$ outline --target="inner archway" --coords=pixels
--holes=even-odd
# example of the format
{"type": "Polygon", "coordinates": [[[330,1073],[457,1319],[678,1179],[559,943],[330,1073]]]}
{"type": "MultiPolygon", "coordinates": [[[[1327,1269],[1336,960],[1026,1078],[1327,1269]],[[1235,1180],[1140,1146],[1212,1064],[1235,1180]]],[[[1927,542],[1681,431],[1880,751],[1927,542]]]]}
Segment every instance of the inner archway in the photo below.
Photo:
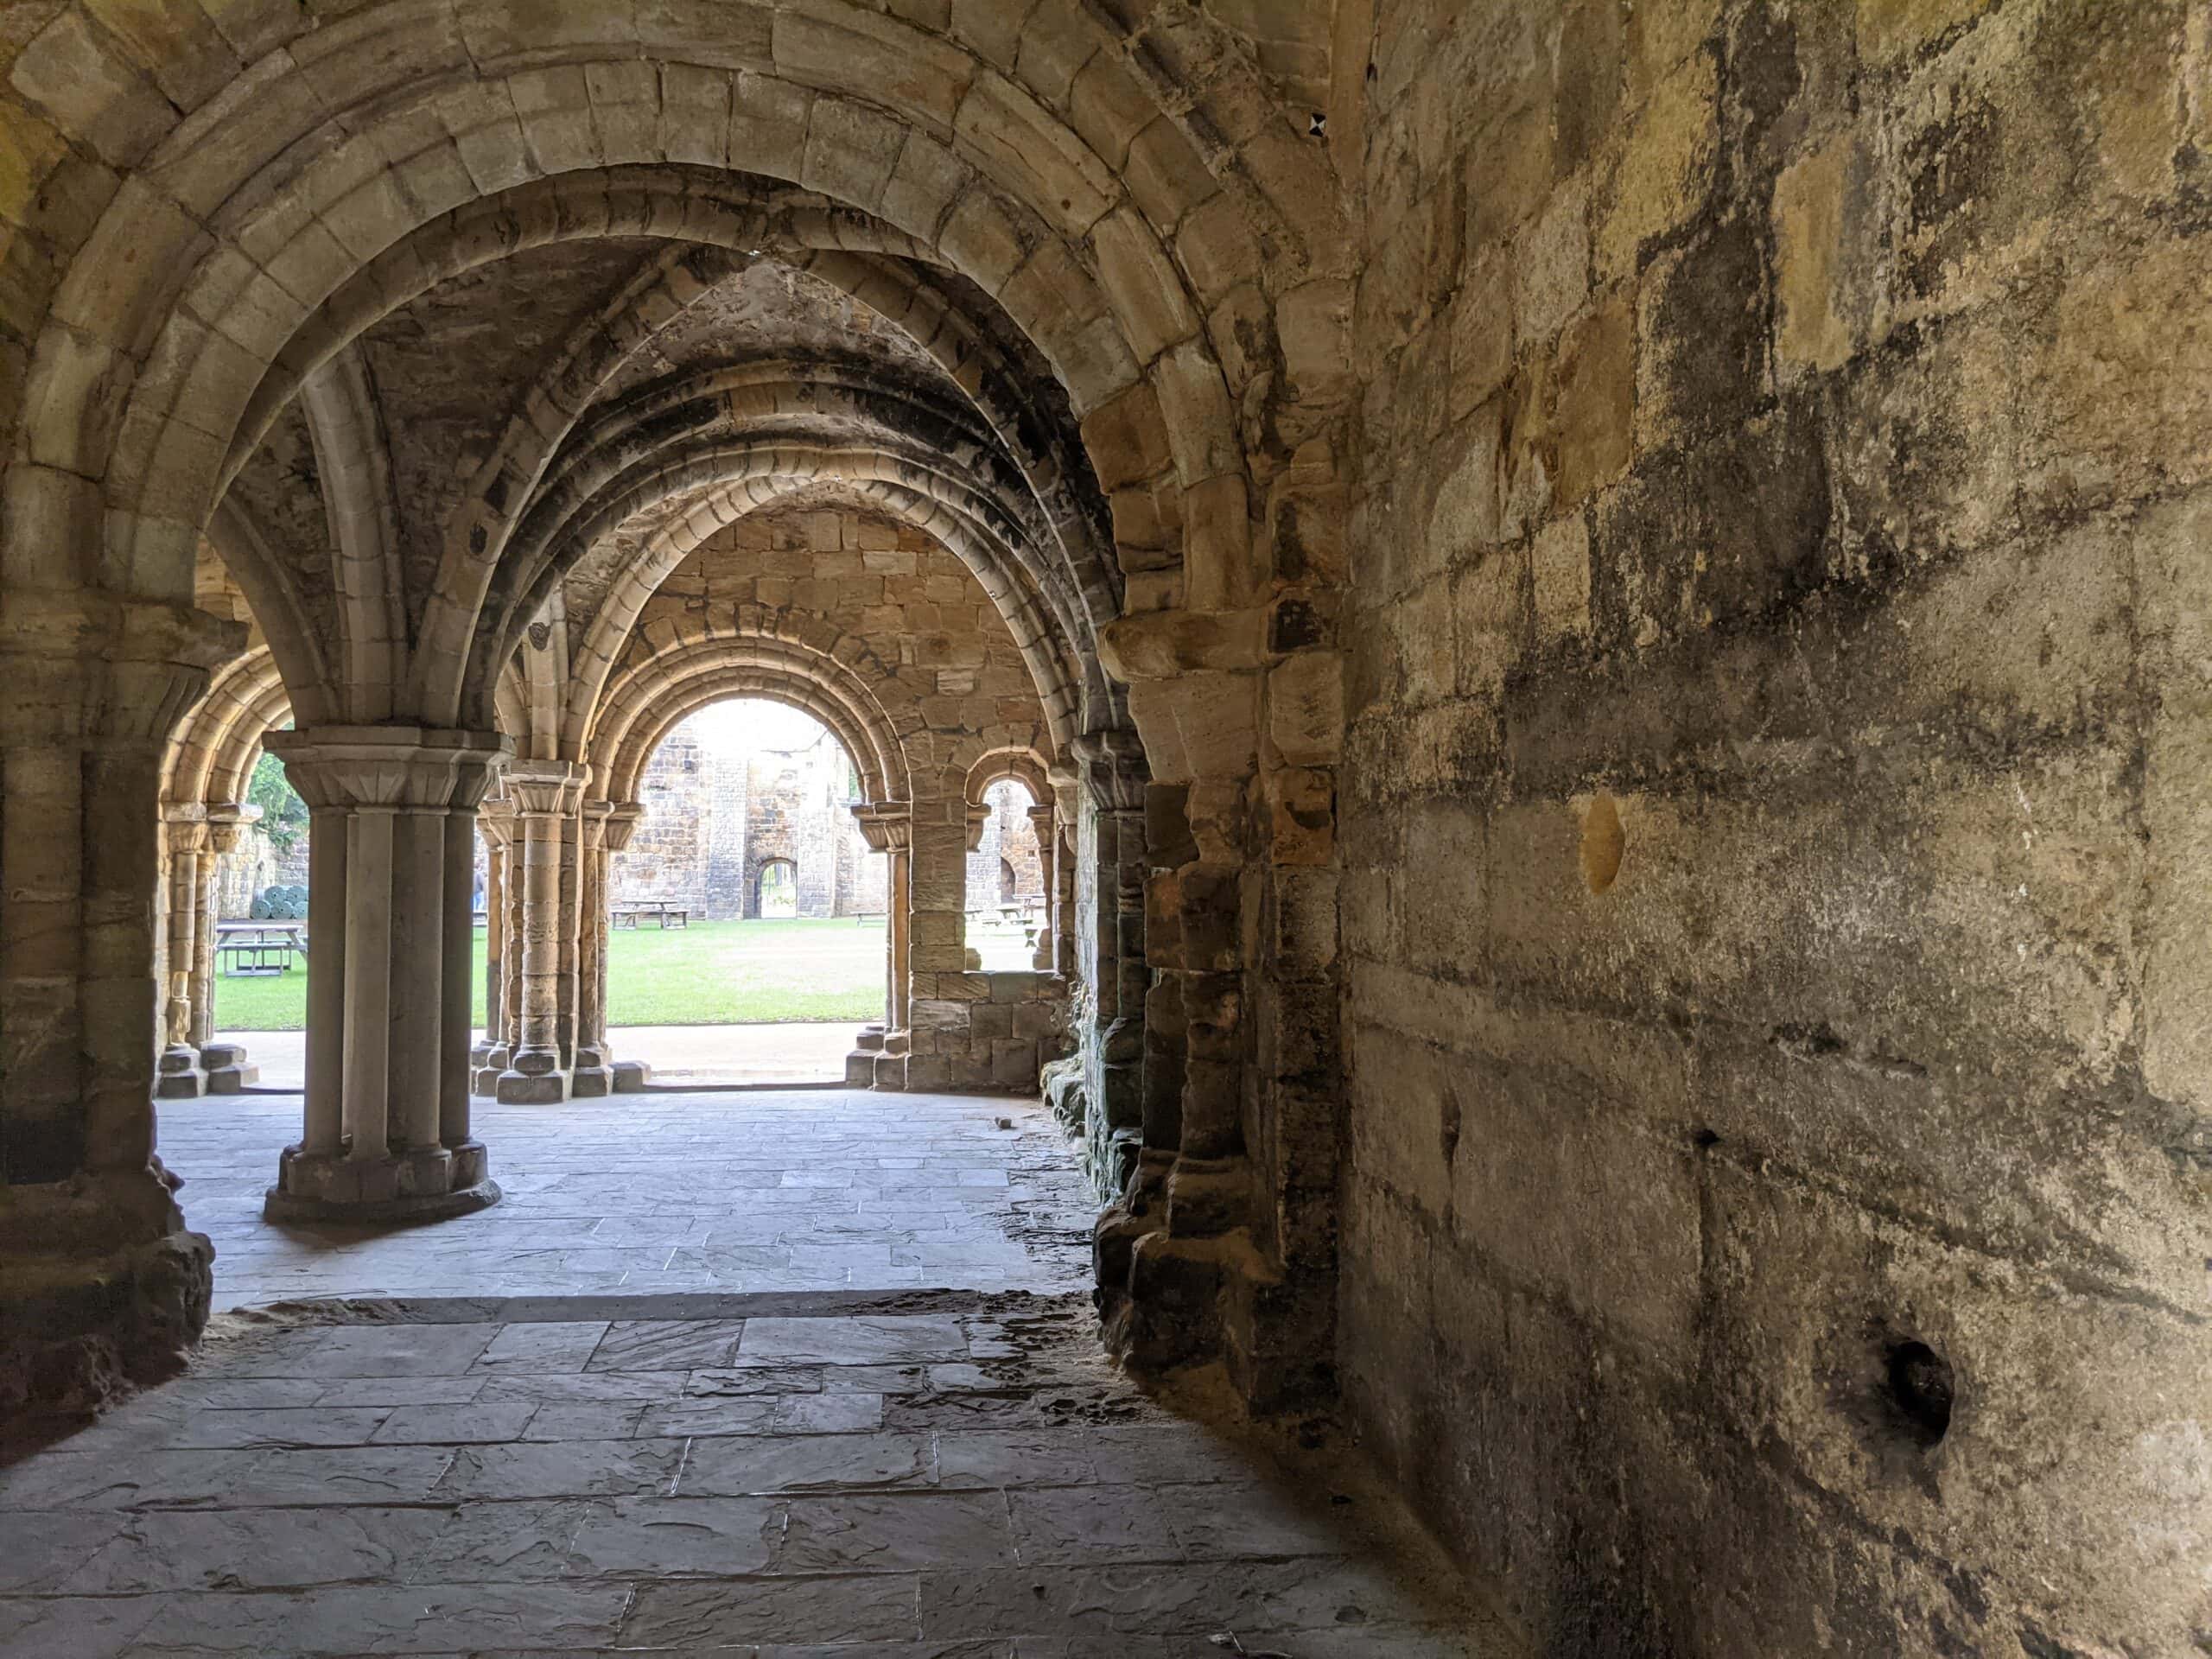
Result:
{"type": "Polygon", "coordinates": [[[801,708],[763,696],[736,696],[695,708],[663,730],[637,780],[638,821],[609,869],[607,1014],[609,1039],[618,1052],[650,1054],[657,1084],[842,1082],[861,1027],[885,1020],[889,935],[889,855],[870,847],[851,808],[863,803],[859,770],[833,731],[801,708]]]}

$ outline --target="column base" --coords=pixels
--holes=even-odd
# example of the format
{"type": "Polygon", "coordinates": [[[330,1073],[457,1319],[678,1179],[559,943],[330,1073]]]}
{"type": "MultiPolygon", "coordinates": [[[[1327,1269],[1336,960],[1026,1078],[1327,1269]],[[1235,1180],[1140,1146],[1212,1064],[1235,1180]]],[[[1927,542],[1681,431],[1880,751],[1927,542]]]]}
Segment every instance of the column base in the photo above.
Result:
{"type": "Polygon", "coordinates": [[[247,1051],[240,1044],[216,1043],[202,1046],[199,1052],[200,1065],[207,1073],[207,1091],[212,1095],[238,1094],[259,1081],[258,1065],[247,1060],[247,1051]]]}
{"type": "Polygon", "coordinates": [[[652,1069],[645,1063],[632,1060],[617,1060],[611,1066],[613,1092],[620,1094],[642,1092],[652,1080],[652,1069]]]}
{"type": "Polygon", "coordinates": [[[579,1065],[571,1075],[569,1092],[572,1097],[581,1098],[599,1097],[611,1095],[613,1091],[613,1073],[611,1067],[579,1065]]]}
{"type": "Polygon", "coordinates": [[[487,1176],[487,1152],[482,1142],[472,1140],[454,1147],[411,1151],[377,1159],[356,1160],[343,1154],[310,1154],[294,1145],[282,1154],[278,1182],[266,1192],[263,1218],[273,1222],[319,1222],[363,1224],[406,1224],[445,1219],[483,1210],[499,1201],[501,1191],[487,1176]]]}
{"type": "Polygon", "coordinates": [[[499,1077],[511,1065],[511,1052],[508,1045],[502,1043],[486,1043],[473,1046],[470,1054],[470,1090],[473,1096],[486,1099],[496,1098],[499,1077]]]}
{"type": "Polygon", "coordinates": [[[199,1052],[188,1046],[171,1046],[160,1055],[153,1096],[158,1099],[198,1098],[209,1092],[207,1074],[200,1063],[199,1052]]]}
{"type": "Polygon", "coordinates": [[[525,1071],[511,1068],[498,1074],[493,1096],[500,1103],[545,1104],[562,1103],[570,1097],[570,1079],[568,1073],[557,1070],[548,1071],[525,1071]]]}

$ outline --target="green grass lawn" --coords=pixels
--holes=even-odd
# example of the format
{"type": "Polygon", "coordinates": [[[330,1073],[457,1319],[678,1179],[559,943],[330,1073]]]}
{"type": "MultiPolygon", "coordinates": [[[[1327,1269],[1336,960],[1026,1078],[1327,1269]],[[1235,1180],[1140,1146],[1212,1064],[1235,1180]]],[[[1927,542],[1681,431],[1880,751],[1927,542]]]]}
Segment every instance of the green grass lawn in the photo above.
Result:
{"type": "MultiPolygon", "coordinates": [[[[861,924],[849,919],[702,922],[664,932],[648,925],[611,934],[608,983],[609,1026],[701,1025],[858,1020],[881,1018],[884,997],[887,929],[879,918],[861,924]]],[[[215,1024],[223,1031],[294,1031],[305,1026],[306,974],[303,958],[282,977],[217,977],[215,1024]]],[[[480,933],[473,996],[473,1020],[480,1027],[486,1016],[480,933]]]]}

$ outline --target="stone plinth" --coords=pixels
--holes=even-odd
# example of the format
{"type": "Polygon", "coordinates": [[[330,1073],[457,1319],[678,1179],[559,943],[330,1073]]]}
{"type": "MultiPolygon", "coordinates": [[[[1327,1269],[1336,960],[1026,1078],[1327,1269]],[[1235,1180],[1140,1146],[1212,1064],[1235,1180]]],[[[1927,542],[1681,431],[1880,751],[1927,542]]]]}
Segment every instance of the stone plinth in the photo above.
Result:
{"type": "Polygon", "coordinates": [[[199,1050],[200,1062],[206,1077],[208,1095],[238,1094],[259,1081],[259,1067],[248,1060],[246,1048],[234,1043],[209,1043],[199,1050]]]}
{"type": "Polygon", "coordinates": [[[354,1160],[347,1154],[309,1153],[295,1145],[281,1155],[279,1181],[264,1200],[264,1217],[273,1222],[412,1223],[445,1219],[488,1208],[501,1198],[500,1188],[487,1177],[488,1155],[483,1142],[471,1141],[457,1147],[416,1149],[379,1159],[354,1160]]]}

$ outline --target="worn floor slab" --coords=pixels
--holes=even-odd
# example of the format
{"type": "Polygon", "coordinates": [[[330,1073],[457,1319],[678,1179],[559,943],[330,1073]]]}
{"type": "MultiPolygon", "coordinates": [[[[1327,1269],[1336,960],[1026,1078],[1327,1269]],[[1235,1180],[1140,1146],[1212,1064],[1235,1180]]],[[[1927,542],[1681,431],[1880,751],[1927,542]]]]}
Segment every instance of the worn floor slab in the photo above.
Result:
{"type": "Polygon", "coordinates": [[[299,1097],[250,1095],[162,1103],[162,1155],[188,1182],[181,1196],[189,1224],[215,1241],[217,1306],[344,1295],[458,1296],[949,1287],[1068,1292],[1085,1285],[1090,1207],[1066,1143],[1038,1103],[992,1097],[879,1094],[836,1090],[626,1096],[531,1108],[478,1103],[475,1122],[506,1198],[478,1216],[400,1230],[267,1225],[259,1211],[283,1147],[300,1135],[299,1097]]]}
{"type": "Polygon", "coordinates": [[[1302,1659],[1429,1659],[1516,1651],[1454,1594],[1452,1575],[1355,1462],[1219,1433],[1146,1396],[1102,1359],[1083,1298],[927,1293],[859,1299],[721,1296],[708,1316],[660,1319],[650,1297],[538,1305],[529,1320],[481,1319],[479,1303],[381,1301],[220,1319],[191,1374],[0,1475],[0,1655],[57,1659],[202,1659],[206,1656],[714,1654],[728,1659],[1014,1659],[1272,1653],[1302,1659]]]}

